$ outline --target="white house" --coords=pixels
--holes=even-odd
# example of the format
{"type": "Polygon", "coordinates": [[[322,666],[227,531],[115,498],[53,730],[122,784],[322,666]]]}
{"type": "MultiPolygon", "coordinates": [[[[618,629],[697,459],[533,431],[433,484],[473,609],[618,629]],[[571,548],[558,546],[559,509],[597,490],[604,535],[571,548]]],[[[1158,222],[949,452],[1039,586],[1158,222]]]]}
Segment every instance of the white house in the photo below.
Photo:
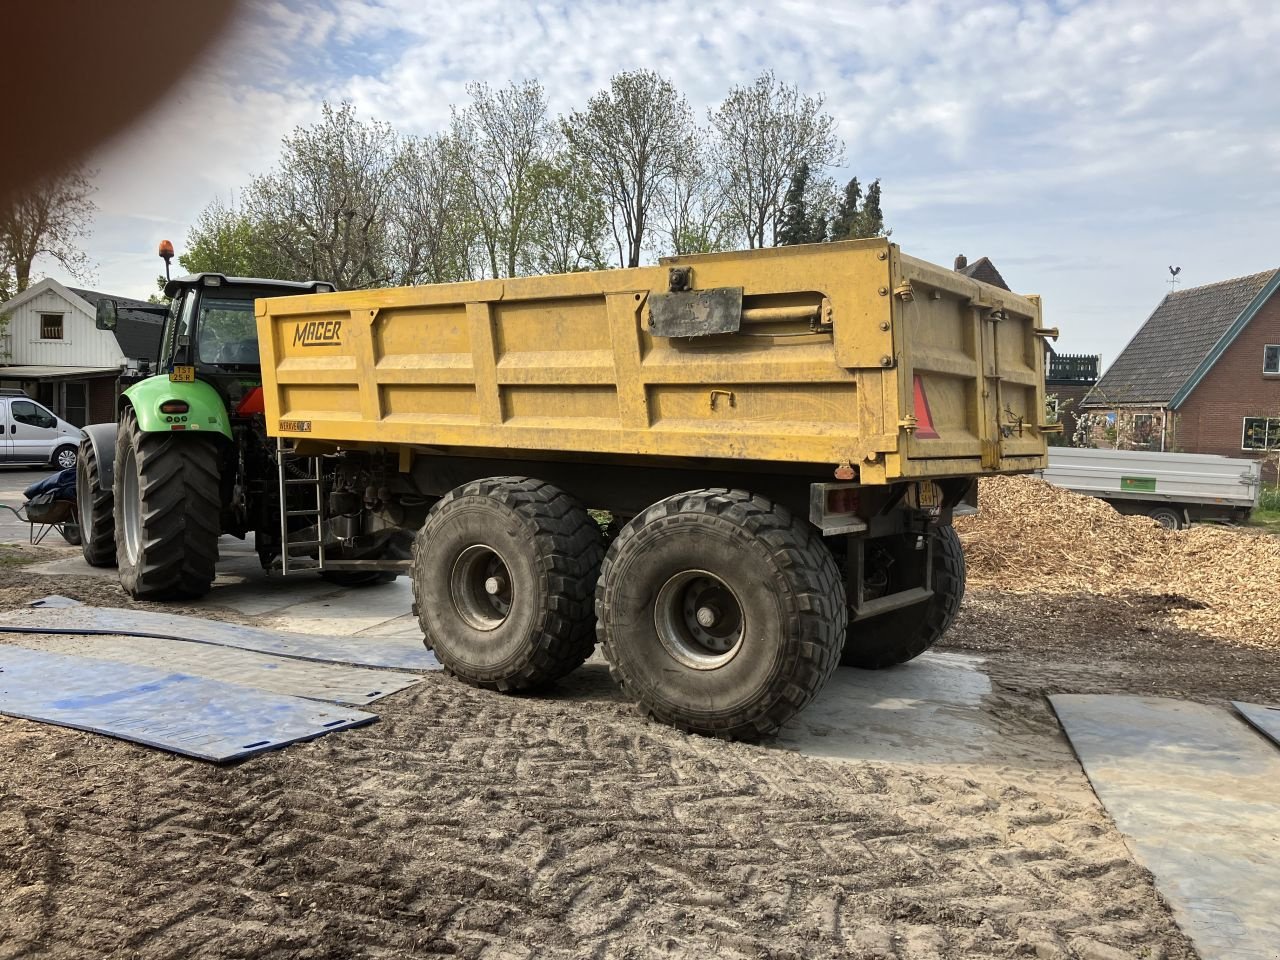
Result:
{"type": "Polygon", "coordinates": [[[120,379],[137,376],[155,361],[160,343],[164,306],[65,286],[53,279],[43,279],[1,305],[0,314],[9,320],[0,332],[0,388],[18,388],[76,426],[114,420],[120,379]],[[116,331],[97,330],[95,323],[97,301],[114,298],[119,306],[119,319],[116,331]]]}

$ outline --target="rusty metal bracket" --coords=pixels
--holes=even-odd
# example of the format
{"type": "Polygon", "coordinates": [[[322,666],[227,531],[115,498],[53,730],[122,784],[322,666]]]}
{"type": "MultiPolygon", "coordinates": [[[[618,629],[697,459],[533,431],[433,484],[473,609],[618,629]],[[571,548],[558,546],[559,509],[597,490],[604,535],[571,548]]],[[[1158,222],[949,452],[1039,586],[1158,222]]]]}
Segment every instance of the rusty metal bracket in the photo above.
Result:
{"type": "Polygon", "coordinates": [[[736,407],[736,394],[732,391],[718,388],[710,390],[709,397],[709,401],[710,409],[714,411],[717,407],[716,401],[718,396],[723,396],[728,400],[728,404],[731,408],[736,407]]]}
{"type": "Polygon", "coordinates": [[[1055,327],[1034,327],[1033,331],[1035,335],[1047,339],[1051,339],[1056,342],[1059,337],[1059,329],[1055,327]]]}
{"type": "Polygon", "coordinates": [[[911,302],[914,298],[914,290],[911,281],[907,280],[895,287],[893,291],[894,295],[904,302],[911,302]]]}
{"type": "Polygon", "coordinates": [[[688,266],[669,267],[669,292],[676,292],[688,291],[692,289],[693,281],[693,268],[688,266]]]}
{"type": "Polygon", "coordinates": [[[696,291],[688,290],[676,292],[652,294],[649,299],[649,327],[654,335],[665,337],[696,337],[738,332],[741,326],[743,310],[743,287],[725,287],[696,291]]]}

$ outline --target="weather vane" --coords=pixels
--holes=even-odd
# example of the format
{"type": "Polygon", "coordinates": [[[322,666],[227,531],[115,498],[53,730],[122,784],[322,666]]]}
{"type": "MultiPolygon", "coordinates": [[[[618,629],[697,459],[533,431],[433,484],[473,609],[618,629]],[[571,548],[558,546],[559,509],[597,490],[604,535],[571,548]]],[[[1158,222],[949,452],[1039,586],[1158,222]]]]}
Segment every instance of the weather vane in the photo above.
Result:
{"type": "Polygon", "coordinates": [[[1175,291],[1179,282],[1178,275],[1181,271],[1181,266],[1176,267],[1171,265],[1168,267],[1171,277],[1169,281],[1171,292],[1175,291]]]}

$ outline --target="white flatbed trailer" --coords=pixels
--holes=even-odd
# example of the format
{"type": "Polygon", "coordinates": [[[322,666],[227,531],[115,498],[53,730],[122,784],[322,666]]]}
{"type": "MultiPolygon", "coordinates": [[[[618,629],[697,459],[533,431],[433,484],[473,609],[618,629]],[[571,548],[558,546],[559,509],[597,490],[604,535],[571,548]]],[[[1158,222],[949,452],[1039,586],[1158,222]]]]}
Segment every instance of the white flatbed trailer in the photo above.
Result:
{"type": "Polygon", "coordinates": [[[1149,516],[1169,529],[1178,529],[1200,519],[1239,523],[1247,519],[1259,500],[1262,485],[1260,461],[1214,455],[1078,448],[1050,447],[1044,480],[1078,493],[1104,499],[1122,513],[1149,516]]]}

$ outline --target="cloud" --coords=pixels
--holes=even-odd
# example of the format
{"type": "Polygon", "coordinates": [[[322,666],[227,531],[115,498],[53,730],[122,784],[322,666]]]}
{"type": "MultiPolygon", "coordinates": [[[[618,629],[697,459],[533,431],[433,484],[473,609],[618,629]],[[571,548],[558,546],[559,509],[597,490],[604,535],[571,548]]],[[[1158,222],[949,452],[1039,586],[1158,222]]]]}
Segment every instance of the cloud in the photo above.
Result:
{"type": "Polygon", "coordinates": [[[272,2],[254,4],[238,28],[162,109],[99,156],[102,215],[90,253],[102,262],[100,283],[122,293],[145,292],[153,272],[148,260],[155,238],[147,230],[167,224],[176,241],[208,200],[227,196],[275,162],[281,135],[317,117],[320,100],[350,98],[361,112],[417,134],[441,128],[469,82],[539,78],[556,113],[573,110],[618,71],[647,66],[673,79],[701,118],[729,89],[768,68],[808,92],[822,92],[846,145],[848,164],[839,176],[882,177],[887,220],[908,251],[948,264],[957,252],[991,256],[1016,288],[1041,292],[1068,348],[1114,354],[1163,293],[1166,263],[1182,261],[1188,285],[1280,265],[1274,229],[1280,142],[1273,120],[1280,112],[1280,5],[1242,0],[987,2],[962,5],[935,0],[832,4],[827,0],[613,0],[546,3],[505,0],[272,2]]]}

